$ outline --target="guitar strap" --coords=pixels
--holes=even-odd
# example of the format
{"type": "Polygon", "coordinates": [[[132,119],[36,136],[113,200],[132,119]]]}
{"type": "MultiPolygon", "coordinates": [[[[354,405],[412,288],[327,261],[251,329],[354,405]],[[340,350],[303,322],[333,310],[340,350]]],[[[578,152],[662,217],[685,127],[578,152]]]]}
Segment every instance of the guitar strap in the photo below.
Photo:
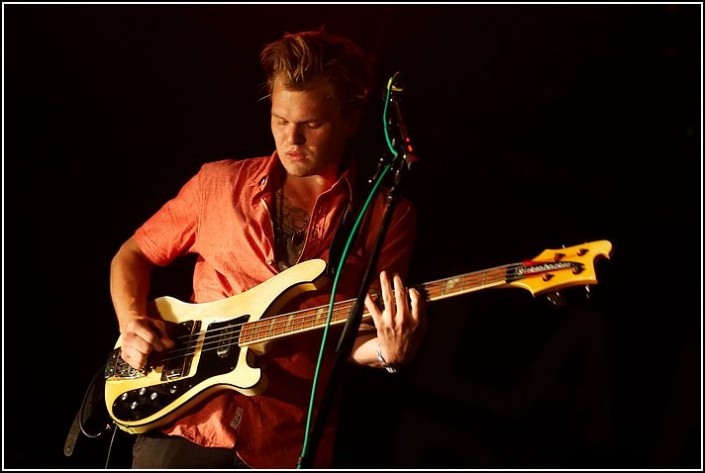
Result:
{"type": "Polygon", "coordinates": [[[111,420],[106,409],[100,409],[105,407],[104,400],[104,389],[102,389],[105,380],[103,367],[96,372],[85,393],[78,411],[71,426],[64,445],[64,455],[68,457],[72,456],[78,439],[81,433],[90,438],[98,438],[106,431],[111,429],[111,420]],[[88,428],[96,430],[96,433],[90,433],[88,428]],[[100,412],[95,411],[99,408],[100,412]]]}

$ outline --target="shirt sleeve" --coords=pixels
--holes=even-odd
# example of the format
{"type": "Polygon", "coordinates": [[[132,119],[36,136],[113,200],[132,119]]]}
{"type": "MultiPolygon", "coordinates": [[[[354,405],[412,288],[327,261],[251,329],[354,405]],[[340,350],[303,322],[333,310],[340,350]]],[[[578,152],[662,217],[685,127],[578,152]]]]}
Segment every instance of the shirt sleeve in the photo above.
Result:
{"type": "Polygon", "coordinates": [[[201,190],[202,167],[200,171],[187,182],[180,190],[177,195],[168,201],[135,231],[135,237],[138,245],[144,254],[156,265],[165,266],[174,261],[177,257],[189,252],[195,243],[202,199],[201,190]]]}

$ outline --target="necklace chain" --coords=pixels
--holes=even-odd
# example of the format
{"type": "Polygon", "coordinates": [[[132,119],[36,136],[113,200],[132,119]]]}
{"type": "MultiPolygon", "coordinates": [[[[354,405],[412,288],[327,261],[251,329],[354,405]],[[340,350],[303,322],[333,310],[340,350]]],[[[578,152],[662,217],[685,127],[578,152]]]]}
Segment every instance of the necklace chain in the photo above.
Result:
{"type": "Polygon", "coordinates": [[[284,193],[283,187],[278,189],[275,193],[276,223],[275,242],[277,253],[277,259],[281,270],[285,269],[296,263],[303,248],[304,239],[309,220],[309,217],[303,209],[294,209],[288,206],[287,216],[285,215],[284,208],[284,193]],[[300,219],[304,224],[300,228],[296,228],[295,222],[300,219]],[[296,216],[292,215],[297,212],[296,216]],[[297,215],[300,211],[301,215],[297,215]]]}

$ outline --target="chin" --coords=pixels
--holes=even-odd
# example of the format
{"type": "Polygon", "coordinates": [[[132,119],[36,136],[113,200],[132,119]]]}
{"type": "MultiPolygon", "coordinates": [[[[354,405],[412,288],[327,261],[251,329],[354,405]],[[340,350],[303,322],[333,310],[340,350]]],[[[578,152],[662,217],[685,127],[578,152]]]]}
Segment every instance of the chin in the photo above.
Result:
{"type": "Polygon", "coordinates": [[[303,162],[298,162],[292,163],[290,162],[284,165],[287,174],[298,177],[304,177],[312,174],[312,170],[308,164],[303,162]]]}

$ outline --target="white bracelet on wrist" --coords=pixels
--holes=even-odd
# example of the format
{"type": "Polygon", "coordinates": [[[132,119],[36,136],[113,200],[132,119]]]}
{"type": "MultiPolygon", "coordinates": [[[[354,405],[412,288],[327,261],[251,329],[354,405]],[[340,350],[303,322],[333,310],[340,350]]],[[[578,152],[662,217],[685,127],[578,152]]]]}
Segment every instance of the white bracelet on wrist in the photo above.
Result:
{"type": "Polygon", "coordinates": [[[386,361],[383,356],[381,352],[381,348],[379,343],[377,343],[376,351],[377,357],[377,359],[382,365],[389,373],[397,373],[397,370],[386,361]]]}

